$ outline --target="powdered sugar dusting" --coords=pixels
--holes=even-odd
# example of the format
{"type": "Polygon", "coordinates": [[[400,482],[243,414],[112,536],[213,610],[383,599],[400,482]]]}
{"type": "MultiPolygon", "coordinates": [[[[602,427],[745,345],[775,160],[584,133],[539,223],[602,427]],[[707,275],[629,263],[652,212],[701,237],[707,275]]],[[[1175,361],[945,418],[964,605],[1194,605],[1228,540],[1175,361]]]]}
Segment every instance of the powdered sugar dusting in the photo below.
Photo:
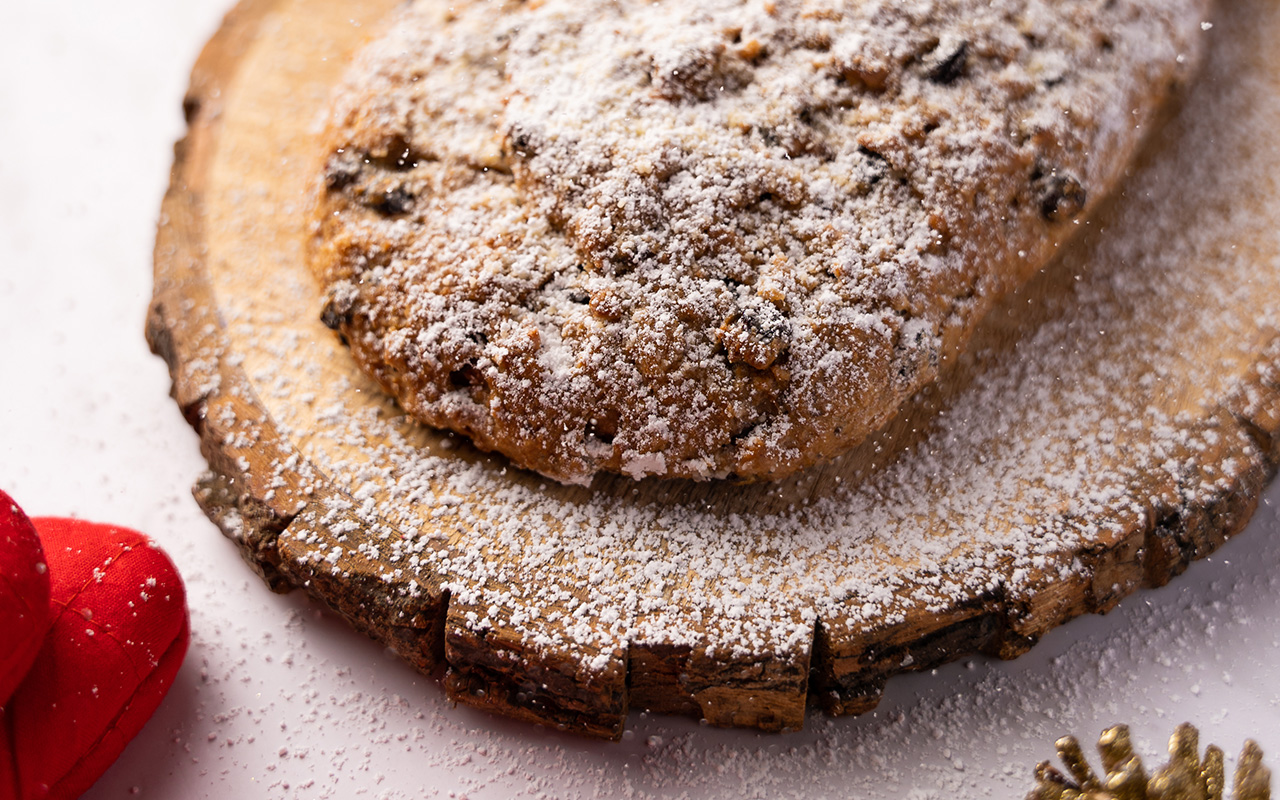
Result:
{"type": "MultiPolygon", "coordinates": [[[[1230,61],[1251,51],[1236,51],[1217,62],[1216,84],[1195,94],[1154,164],[1128,183],[1125,202],[1093,223],[1093,233],[1025,293],[998,307],[991,326],[976,342],[972,380],[919,398],[942,405],[937,417],[919,416],[916,432],[872,442],[849,457],[774,484],[739,486],[598,478],[589,491],[545,481],[410,422],[319,329],[307,338],[316,291],[300,268],[301,236],[268,279],[251,275],[259,292],[226,297],[224,309],[250,375],[275,364],[313,398],[258,396],[281,431],[344,497],[326,502],[327,526],[286,534],[311,538],[313,560],[374,557],[406,588],[444,585],[471,630],[513,630],[533,652],[588,652],[587,674],[604,672],[630,649],[659,644],[686,645],[718,658],[807,659],[815,625],[852,630],[888,624],[915,608],[942,610],[973,597],[1020,597],[1050,583],[1090,579],[1091,573],[1073,554],[1123,527],[1125,518],[1209,505],[1260,467],[1260,446],[1220,408],[1260,352],[1259,333],[1280,331],[1277,315],[1280,196],[1265,165],[1275,160],[1275,109],[1251,104],[1265,78],[1230,61]],[[1040,323],[1013,345],[999,335],[1004,318],[1029,306],[1040,323]],[[1215,342],[1215,363],[1202,365],[1187,342],[1215,342]]],[[[221,222],[251,249],[260,209],[249,201],[221,222]]]]}
{"type": "Polygon", "coordinates": [[[779,477],[854,445],[879,427],[959,349],[990,304],[1041,267],[1078,216],[1107,192],[1172,86],[1187,77],[1198,49],[1203,0],[1045,5],[1024,0],[920,2],[620,2],[603,6],[551,0],[541,3],[414,3],[387,37],[359,59],[338,99],[324,194],[316,215],[321,237],[315,264],[329,290],[325,319],[350,339],[359,362],[419,420],[465,433],[479,445],[564,482],[585,483],[599,469],[632,477],[779,477]]]}

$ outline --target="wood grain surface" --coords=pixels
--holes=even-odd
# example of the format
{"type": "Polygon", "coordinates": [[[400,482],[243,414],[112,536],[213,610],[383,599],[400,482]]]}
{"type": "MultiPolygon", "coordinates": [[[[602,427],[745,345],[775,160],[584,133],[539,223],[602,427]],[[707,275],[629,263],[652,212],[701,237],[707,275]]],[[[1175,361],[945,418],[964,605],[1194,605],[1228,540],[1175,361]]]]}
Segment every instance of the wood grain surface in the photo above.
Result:
{"type": "Polygon", "coordinates": [[[387,23],[398,0],[243,0],[195,65],[186,107],[190,131],[178,147],[155,250],[155,292],[147,324],[148,341],[171,367],[174,398],[197,431],[210,468],[195,489],[198,502],[274,589],[302,588],[425,673],[441,670],[449,698],[529,721],[595,736],[618,737],[630,708],[699,716],[712,724],[780,730],[800,728],[810,701],[833,715],[872,709],[888,677],[978,652],[1011,659],[1072,616],[1106,612],[1136,589],[1165,583],[1242,528],[1280,457],[1280,158],[1272,132],[1280,127],[1280,54],[1267,44],[1280,32],[1280,9],[1265,0],[1232,2],[1205,30],[1213,39],[1205,74],[1150,145],[1122,189],[1033,283],[997,308],[965,355],[878,436],[840,459],[776,484],[740,485],[600,477],[590,488],[558,486],[412,422],[358,370],[339,340],[319,322],[320,297],[306,265],[306,218],[325,156],[317,144],[330,91],[356,51],[387,23]]]}

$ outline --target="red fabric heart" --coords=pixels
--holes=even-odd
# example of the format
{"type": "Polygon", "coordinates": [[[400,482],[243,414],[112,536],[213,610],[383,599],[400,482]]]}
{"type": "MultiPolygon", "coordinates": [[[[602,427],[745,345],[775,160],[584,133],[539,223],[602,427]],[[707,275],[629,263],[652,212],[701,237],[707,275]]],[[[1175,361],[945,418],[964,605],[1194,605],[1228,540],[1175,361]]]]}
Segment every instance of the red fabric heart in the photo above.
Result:
{"type": "Polygon", "coordinates": [[[52,625],[31,669],[10,700],[4,721],[9,747],[16,776],[16,799],[62,800],[80,796],[107,769],[155,710],[177,674],[189,642],[189,625],[182,583],[170,559],[136,531],[70,519],[38,518],[33,521],[43,543],[51,586],[52,625]]]}
{"type": "Polygon", "coordinates": [[[42,547],[35,528],[23,512],[6,493],[0,490],[0,708],[4,705],[27,672],[41,647],[51,620],[49,601],[50,583],[42,547]]]}

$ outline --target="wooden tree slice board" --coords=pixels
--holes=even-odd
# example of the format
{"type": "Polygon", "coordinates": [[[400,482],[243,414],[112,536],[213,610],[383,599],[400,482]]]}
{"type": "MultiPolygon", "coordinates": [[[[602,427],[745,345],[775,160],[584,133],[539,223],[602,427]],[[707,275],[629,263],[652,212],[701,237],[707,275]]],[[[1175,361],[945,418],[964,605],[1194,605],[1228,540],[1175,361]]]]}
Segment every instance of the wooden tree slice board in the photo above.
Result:
{"type": "Polygon", "coordinates": [[[244,0],[229,16],[195,67],[188,101],[189,136],[180,143],[157,239],[155,293],[146,330],[153,349],[170,363],[177,403],[198,432],[210,469],[195,488],[198,501],[274,589],[303,588],[425,672],[444,667],[444,688],[451,699],[535,722],[602,737],[618,737],[630,708],[701,716],[713,724],[780,730],[801,727],[810,699],[832,714],[861,713],[875,705],[887,677],[977,652],[1016,657],[1056,625],[1085,612],[1105,612],[1138,587],[1162,584],[1243,527],[1280,455],[1280,157],[1273,134],[1280,121],[1280,8],[1266,0],[1236,0],[1215,19],[1208,72],[1151,144],[1122,191],[1029,287],[997,308],[966,355],[879,436],[843,458],[780,483],[749,485],[599,478],[589,489],[559,486],[473,450],[463,440],[415,425],[357,369],[343,346],[319,321],[320,297],[305,265],[306,217],[323,156],[316,144],[328,95],[355,49],[379,31],[399,0],[244,0]]]}

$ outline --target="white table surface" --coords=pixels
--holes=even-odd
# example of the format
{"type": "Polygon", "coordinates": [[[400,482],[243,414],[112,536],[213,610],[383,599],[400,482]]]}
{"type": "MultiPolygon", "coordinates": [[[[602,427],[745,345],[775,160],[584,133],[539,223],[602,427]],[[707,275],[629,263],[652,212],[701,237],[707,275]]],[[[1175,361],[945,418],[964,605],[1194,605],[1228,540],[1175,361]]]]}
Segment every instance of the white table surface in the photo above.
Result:
{"type": "Polygon", "coordinates": [[[0,13],[0,356],[0,483],[33,515],[72,515],[137,527],[155,537],[175,559],[188,587],[194,639],[185,663],[157,715],[87,796],[172,798],[875,797],[1022,797],[1032,785],[1031,769],[1066,732],[1090,741],[1109,724],[1128,722],[1148,762],[1163,761],[1165,740],[1179,722],[1192,721],[1233,760],[1246,736],[1256,738],[1280,768],[1280,601],[1280,489],[1273,484],[1248,530],[1165,589],[1135,594],[1108,616],[1082,618],[1052,633],[1027,656],[1009,663],[974,657],[935,672],[894,679],[876,713],[832,721],[815,712],[803,733],[779,736],[711,729],[690,721],[633,714],[621,744],[588,741],[450,706],[436,681],[416,673],[301,595],[272,595],[198,509],[188,489],[204,467],[194,434],[169,398],[165,364],[149,353],[141,334],[151,287],[151,246],[190,65],[230,3],[225,0],[23,3],[11,0],[0,13]]]}

